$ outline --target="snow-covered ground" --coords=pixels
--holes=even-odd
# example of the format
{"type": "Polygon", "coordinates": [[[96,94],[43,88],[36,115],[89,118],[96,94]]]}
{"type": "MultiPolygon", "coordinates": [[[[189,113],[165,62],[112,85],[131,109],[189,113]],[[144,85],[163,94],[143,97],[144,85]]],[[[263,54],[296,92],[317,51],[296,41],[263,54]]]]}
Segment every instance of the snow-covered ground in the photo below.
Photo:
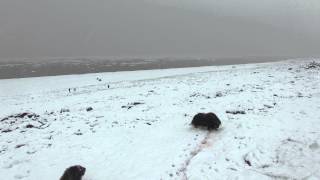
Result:
{"type": "Polygon", "coordinates": [[[84,180],[165,179],[197,180],[216,179],[320,179],[320,67],[304,69],[312,60],[294,60],[272,63],[159,70],[90,74],[4,80],[0,80],[0,179],[7,180],[21,179],[32,180],[58,180],[66,168],[72,165],[79,164],[87,168],[84,180]],[[217,131],[208,132],[200,129],[194,129],[189,125],[194,115],[199,112],[215,112],[222,122],[222,127],[217,131]],[[225,111],[244,111],[246,114],[230,114],[225,111]]]}

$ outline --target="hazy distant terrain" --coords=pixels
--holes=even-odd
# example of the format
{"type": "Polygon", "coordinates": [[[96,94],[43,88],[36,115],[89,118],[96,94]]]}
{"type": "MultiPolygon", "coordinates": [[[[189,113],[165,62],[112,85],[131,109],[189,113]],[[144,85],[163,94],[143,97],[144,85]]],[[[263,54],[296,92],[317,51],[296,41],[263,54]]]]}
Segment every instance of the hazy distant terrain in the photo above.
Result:
{"type": "Polygon", "coordinates": [[[35,59],[5,60],[0,60],[0,79],[2,79],[32,77],[47,76],[59,75],[78,74],[91,73],[104,72],[127,71],[137,70],[162,69],[188,67],[210,66],[215,65],[241,64],[259,62],[266,62],[279,60],[285,58],[269,57],[265,58],[259,57],[252,57],[250,58],[227,58],[205,59],[196,59],[192,58],[188,59],[172,59],[168,58],[154,59],[145,59],[141,58],[131,59],[117,59],[95,58],[59,58],[35,59]]]}

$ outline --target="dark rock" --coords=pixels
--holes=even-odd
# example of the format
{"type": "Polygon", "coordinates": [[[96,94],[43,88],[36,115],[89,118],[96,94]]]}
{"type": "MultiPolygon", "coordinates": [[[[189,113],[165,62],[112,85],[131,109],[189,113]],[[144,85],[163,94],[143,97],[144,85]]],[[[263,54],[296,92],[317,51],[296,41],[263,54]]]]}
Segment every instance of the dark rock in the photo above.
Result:
{"type": "Polygon", "coordinates": [[[34,128],[34,125],[30,124],[29,124],[25,127],[28,128],[34,128]]]}
{"type": "Polygon", "coordinates": [[[199,113],[194,116],[192,121],[191,123],[194,127],[198,128],[197,127],[207,128],[209,130],[218,129],[221,124],[221,122],[217,116],[213,113],[199,113]]]}
{"type": "Polygon", "coordinates": [[[62,108],[60,111],[60,113],[70,112],[70,110],[65,108],[62,108]]]}
{"type": "Polygon", "coordinates": [[[135,102],[131,104],[134,105],[136,105],[145,104],[140,102],[135,102]]]}
{"type": "Polygon", "coordinates": [[[4,129],[6,130],[2,130],[1,132],[6,133],[13,131],[10,129],[4,129]]]}
{"type": "Polygon", "coordinates": [[[121,108],[125,108],[130,109],[134,106],[143,104],[145,103],[139,102],[132,102],[134,103],[129,103],[129,104],[125,106],[121,106],[121,108]]]}
{"type": "Polygon", "coordinates": [[[25,113],[17,114],[15,117],[19,118],[23,118],[28,115],[30,114],[26,112],[25,113]]]}
{"type": "MultiPolygon", "coordinates": [[[[210,99],[211,97],[207,95],[198,93],[194,93],[189,96],[190,97],[203,97],[207,99],[210,99]]],[[[190,102],[191,102],[191,101],[190,100],[190,102]]]]}
{"type": "Polygon", "coordinates": [[[215,96],[216,97],[222,97],[223,96],[222,92],[217,92],[215,96]]]}
{"type": "Polygon", "coordinates": [[[235,114],[233,115],[240,114],[246,114],[246,112],[242,110],[234,110],[230,111],[232,110],[227,110],[226,113],[231,114],[235,114]]]}
{"type": "Polygon", "coordinates": [[[308,64],[303,68],[307,69],[311,69],[320,68],[320,63],[318,63],[314,61],[312,61],[312,62],[308,64]]]}
{"type": "Polygon", "coordinates": [[[28,118],[32,118],[33,116],[33,114],[28,114],[27,116],[28,118]]]}
{"type": "Polygon", "coordinates": [[[273,108],[273,106],[265,104],[264,103],[264,107],[269,108],[273,108]]]}
{"type": "Polygon", "coordinates": [[[16,149],[22,147],[26,145],[27,144],[20,144],[15,146],[16,149]]]}
{"type": "Polygon", "coordinates": [[[88,107],[87,106],[86,111],[92,111],[94,109],[92,107],[88,107]]]}
{"type": "Polygon", "coordinates": [[[62,180],[81,180],[83,175],[85,174],[86,168],[83,167],[79,165],[74,165],[76,166],[72,166],[66,169],[63,174],[61,178],[59,179],[62,180]]]}
{"type": "Polygon", "coordinates": [[[121,106],[121,108],[125,108],[130,109],[134,106],[128,105],[126,106],[121,106]]]}
{"type": "Polygon", "coordinates": [[[83,135],[83,134],[79,129],[78,131],[73,134],[77,135],[83,135]]]}
{"type": "Polygon", "coordinates": [[[2,121],[0,122],[8,120],[10,118],[6,117],[0,120],[2,121]]]}
{"type": "Polygon", "coordinates": [[[20,113],[8,116],[0,120],[3,121],[7,120],[11,118],[23,118],[27,116],[29,118],[35,117],[39,117],[39,115],[33,113],[23,112],[25,113],[20,113]]]}
{"type": "Polygon", "coordinates": [[[245,159],[244,158],[245,163],[249,166],[252,166],[251,162],[249,160],[245,159]]]}

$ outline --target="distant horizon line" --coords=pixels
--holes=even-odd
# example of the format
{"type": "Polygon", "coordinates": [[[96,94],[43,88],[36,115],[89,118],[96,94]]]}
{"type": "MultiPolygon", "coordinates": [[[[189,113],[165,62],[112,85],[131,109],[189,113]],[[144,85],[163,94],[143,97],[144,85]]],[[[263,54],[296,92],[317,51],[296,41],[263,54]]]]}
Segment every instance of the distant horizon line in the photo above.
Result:
{"type": "Polygon", "coordinates": [[[98,60],[128,60],[133,59],[131,60],[138,59],[146,60],[151,59],[159,60],[163,59],[166,60],[170,59],[177,60],[184,60],[182,59],[191,60],[191,59],[198,60],[202,60],[200,59],[209,60],[218,60],[229,59],[258,58],[295,58],[293,59],[300,58],[316,58],[320,57],[320,55],[301,56],[279,55],[259,55],[227,56],[197,56],[193,55],[183,56],[185,55],[177,56],[179,55],[171,56],[154,56],[143,55],[139,56],[49,56],[27,57],[11,57],[5,58],[0,57],[0,62],[3,61],[9,61],[30,60],[64,60],[62,59],[69,60],[91,60],[89,59],[98,60]]]}

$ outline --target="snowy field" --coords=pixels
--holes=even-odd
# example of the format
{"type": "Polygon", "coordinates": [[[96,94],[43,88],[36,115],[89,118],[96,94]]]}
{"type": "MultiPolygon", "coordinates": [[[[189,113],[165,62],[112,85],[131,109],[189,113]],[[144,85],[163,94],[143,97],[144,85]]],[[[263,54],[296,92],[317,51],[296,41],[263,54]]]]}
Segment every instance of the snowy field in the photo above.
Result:
{"type": "Polygon", "coordinates": [[[87,168],[84,180],[153,180],[164,180],[177,179],[181,180],[246,179],[298,179],[315,180],[320,178],[320,66],[308,66],[312,60],[293,60],[273,63],[159,70],[153,70],[47,77],[0,80],[0,179],[7,180],[21,179],[26,180],[58,180],[66,168],[72,165],[79,164],[87,168]],[[193,128],[189,125],[194,115],[199,112],[215,112],[222,122],[222,127],[217,131],[210,132],[193,128]],[[238,114],[232,112],[243,112],[238,114]]]}

